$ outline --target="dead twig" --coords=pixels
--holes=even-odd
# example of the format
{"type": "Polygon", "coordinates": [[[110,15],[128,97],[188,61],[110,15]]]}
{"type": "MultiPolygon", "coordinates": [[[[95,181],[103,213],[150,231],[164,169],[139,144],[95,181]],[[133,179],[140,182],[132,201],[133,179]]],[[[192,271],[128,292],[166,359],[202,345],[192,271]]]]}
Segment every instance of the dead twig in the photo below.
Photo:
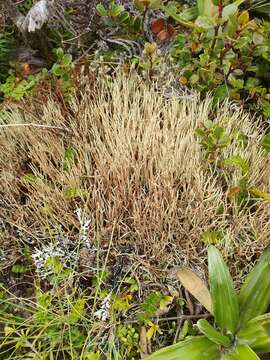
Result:
{"type": "Polygon", "coordinates": [[[0,125],[0,129],[10,128],[17,127],[30,127],[39,128],[45,130],[55,130],[67,132],[71,133],[71,131],[69,129],[61,127],[48,125],[36,124],[28,123],[24,123],[26,124],[6,124],[0,125]]]}
{"type": "MultiPolygon", "coordinates": [[[[149,320],[153,321],[159,321],[157,322],[166,321],[184,320],[189,319],[195,319],[208,318],[212,316],[210,313],[203,313],[205,314],[193,315],[181,315],[177,316],[160,318],[158,317],[154,317],[149,320]]],[[[123,323],[127,324],[137,323],[140,321],[136,320],[128,320],[123,323]]]]}

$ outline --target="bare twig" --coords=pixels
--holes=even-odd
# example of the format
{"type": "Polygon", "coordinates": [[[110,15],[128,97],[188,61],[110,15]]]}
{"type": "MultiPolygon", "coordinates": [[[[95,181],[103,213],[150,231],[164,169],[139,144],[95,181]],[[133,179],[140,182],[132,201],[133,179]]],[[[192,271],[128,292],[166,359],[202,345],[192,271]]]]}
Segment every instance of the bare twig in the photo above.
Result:
{"type": "MultiPolygon", "coordinates": [[[[193,315],[183,315],[171,317],[163,317],[165,318],[154,317],[149,320],[154,321],[159,321],[157,322],[166,321],[172,321],[182,319],[180,320],[193,319],[207,318],[213,316],[209,313],[203,313],[205,314],[193,315]]],[[[137,323],[140,321],[136,320],[128,320],[123,323],[127,324],[137,323]]]]}

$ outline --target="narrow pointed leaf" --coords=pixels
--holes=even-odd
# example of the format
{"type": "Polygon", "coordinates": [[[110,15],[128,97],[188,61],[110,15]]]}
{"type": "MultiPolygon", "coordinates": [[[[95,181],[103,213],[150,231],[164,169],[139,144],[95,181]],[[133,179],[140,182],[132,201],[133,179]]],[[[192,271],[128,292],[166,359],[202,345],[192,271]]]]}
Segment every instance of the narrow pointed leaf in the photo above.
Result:
{"type": "Polygon", "coordinates": [[[184,268],[183,268],[176,273],[177,277],[185,288],[211,313],[212,313],[212,304],[210,292],[204,282],[192,271],[188,269],[184,268]]]}
{"type": "Polygon", "coordinates": [[[222,330],[225,334],[228,332],[234,334],[237,328],[239,319],[239,309],[238,304],[237,297],[229,271],[219,251],[212,245],[208,247],[208,267],[209,271],[210,291],[212,299],[213,312],[215,317],[216,323],[220,326],[222,330]]]}
{"type": "Polygon", "coordinates": [[[260,360],[260,359],[256,354],[249,346],[245,345],[237,345],[233,351],[229,353],[225,356],[225,360],[260,360]]]}
{"type": "Polygon", "coordinates": [[[240,291],[239,297],[240,313],[240,320],[241,328],[250,320],[256,317],[265,313],[270,303],[270,245],[265,251],[253,269],[248,275],[240,291]]]}
{"type": "Polygon", "coordinates": [[[217,344],[220,345],[227,347],[229,347],[231,344],[231,340],[226,336],[217,331],[208,321],[204,319],[200,319],[197,323],[197,325],[202,334],[204,334],[208,339],[217,344]]]}
{"type": "Polygon", "coordinates": [[[191,337],[186,340],[170,346],[164,348],[156,352],[145,358],[145,360],[181,360],[179,359],[188,360],[220,360],[220,353],[218,349],[218,346],[203,336],[199,336],[195,337],[191,337]]]}
{"type": "Polygon", "coordinates": [[[249,321],[246,325],[244,329],[241,329],[237,335],[239,343],[248,344],[254,351],[259,352],[270,352],[270,313],[268,313],[257,317],[249,321]]]}

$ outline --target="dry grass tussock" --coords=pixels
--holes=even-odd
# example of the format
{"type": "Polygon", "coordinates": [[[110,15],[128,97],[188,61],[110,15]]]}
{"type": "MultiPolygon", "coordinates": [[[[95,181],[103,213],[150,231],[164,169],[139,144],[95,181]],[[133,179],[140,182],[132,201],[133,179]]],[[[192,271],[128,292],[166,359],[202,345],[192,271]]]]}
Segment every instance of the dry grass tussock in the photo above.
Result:
{"type": "MultiPolygon", "coordinates": [[[[141,83],[138,78],[119,77],[111,82],[101,81],[100,91],[90,97],[87,92],[72,103],[69,113],[64,114],[56,103],[51,102],[44,106],[44,113],[38,120],[16,108],[1,113],[1,123],[35,123],[63,128],[64,131],[50,128],[24,127],[0,128],[1,216],[5,224],[8,249],[12,241],[24,240],[30,234],[35,241],[44,241],[60,230],[75,239],[80,227],[74,211],[79,207],[91,218],[90,239],[106,248],[111,238],[116,254],[129,252],[138,255],[161,268],[175,264],[195,264],[205,260],[205,247],[199,236],[206,231],[220,231],[225,235],[219,245],[230,264],[234,274],[252,263],[260,251],[269,243],[270,223],[270,202],[258,201],[252,207],[240,209],[233,197],[228,197],[228,191],[239,184],[241,173],[238,167],[227,167],[222,169],[206,160],[206,152],[194,135],[195,129],[206,123],[211,115],[211,99],[200,102],[198,98],[183,100],[174,99],[166,100],[150,86],[141,83]],[[21,239],[13,229],[20,229],[21,239]]],[[[240,111],[230,111],[229,105],[224,104],[214,121],[226,129],[226,133],[232,137],[230,145],[221,151],[220,158],[227,158],[233,155],[240,155],[249,163],[251,171],[249,186],[255,185],[265,191],[270,191],[269,158],[260,149],[259,142],[263,133],[249,116],[240,111]],[[247,148],[243,148],[237,138],[238,133],[244,133],[248,139],[247,148]]]]}

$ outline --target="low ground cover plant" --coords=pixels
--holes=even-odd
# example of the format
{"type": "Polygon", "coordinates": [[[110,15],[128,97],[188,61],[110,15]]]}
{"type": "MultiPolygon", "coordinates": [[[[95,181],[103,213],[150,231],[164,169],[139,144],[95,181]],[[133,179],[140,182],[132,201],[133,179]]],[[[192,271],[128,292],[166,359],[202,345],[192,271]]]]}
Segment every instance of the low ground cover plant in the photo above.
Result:
{"type": "Polygon", "coordinates": [[[142,0],[109,1],[105,0],[0,1],[0,319],[0,357],[7,360],[46,359],[110,360],[163,359],[269,359],[269,291],[270,165],[269,103],[270,43],[269,0],[218,0],[176,1],[142,0]],[[210,293],[205,284],[208,247],[210,293]],[[46,11],[37,23],[32,20],[39,8],[46,11]],[[39,21],[44,25],[37,31],[27,31],[39,27],[39,21]]]}
{"type": "Polygon", "coordinates": [[[185,264],[203,273],[206,260],[206,246],[213,243],[220,248],[238,288],[269,241],[269,142],[262,127],[240,109],[232,109],[229,103],[220,106],[218,112],[213,115],[211,98],[201,101],[196,94],[183,96],[182,92],[167,97],[171,79],[158,92],[156,86],[142,81],[138,74],[120,73],[118,77],[100,76],[86,88],[84,95],[69,99],[69,106],[50,100],[34,108],[26,102],[8,106],[1,112],[0,156],[1,182],[1,313],[1,353],[6,359],[45,358],[50,354],[51,358],[92,359],[108,358],[136,359],[192,335],[199,335],[199,328],[193,326],[193,321],[210,316],[169,277],[169,268],[185,264]]]}

